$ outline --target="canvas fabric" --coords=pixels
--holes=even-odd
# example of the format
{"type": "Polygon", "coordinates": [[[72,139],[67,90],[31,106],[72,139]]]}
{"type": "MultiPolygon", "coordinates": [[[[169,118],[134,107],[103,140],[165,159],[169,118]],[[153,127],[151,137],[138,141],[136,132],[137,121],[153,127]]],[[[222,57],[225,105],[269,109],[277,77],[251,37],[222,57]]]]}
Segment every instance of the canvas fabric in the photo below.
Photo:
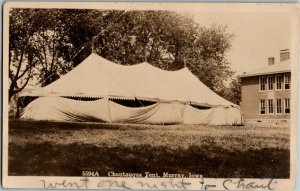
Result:
{"type": "Polygon", "coordinates": [[[101,99],[94,101],[82,101],[59,97],[40,97],[30,103],[24,110],[20,119],[39,120],[60,121],[83,122],[88,122],[92,121],[101,122],[135,123],[158,124],[198,124],[221,125],[229,125],[236,124],[236,122],[240,122],[240,115],[237,109],[232,107],[224,108],[221,107],[204,110],[200,110],[193,107],[192,106],[177,102],[163,102],[144,107],[134,108],[123,106],[107,99],[101,99]]]}
{"type": "Polygon", "coordinates": [[[96,54],[92,54],[72,70],[54,82],[44,87],[38,89],[23,93],[22,96],[50,96],[77,97],[110,98],[133,99],[158,101],[168,101],[172,102],[176,101],[184,103],[189,103],[206,106],[232,106],[239,107],[234,104],[226,100],[211,90],[205,85],[193,74],[186,68],[175,71],[168,71],[157,68],[146,62],[129,66],[116,64],[105,59],[96,54]]]}
{"type": "Polygon", "coordinates": [[[108,100],[103,99],[94,101],[80,101],[59,97],[40,97],[33,101],[25,107],[24,111],[22,112],[21,119],[45,120],[56,121],[76,121],[80,122],[85,121],[110,121],[110,117],[108,112],[109,104],[108,100]]]}
{"type": "Polygon", "coordinates": [[[201,110],[197,109],[190,105],[186,105],[183,118],[184,118],[184,124],[195,124],[216,125],[234,125],[241,124],[241,116],[239,108],[231,107],[218,107],[207,109],[201,110]]]}

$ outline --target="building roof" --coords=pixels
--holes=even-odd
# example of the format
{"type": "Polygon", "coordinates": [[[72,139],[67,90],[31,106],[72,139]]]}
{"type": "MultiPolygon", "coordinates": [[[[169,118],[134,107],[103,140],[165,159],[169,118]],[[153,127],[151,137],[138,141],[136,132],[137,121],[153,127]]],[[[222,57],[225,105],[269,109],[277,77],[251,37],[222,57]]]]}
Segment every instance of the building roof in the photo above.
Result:
{"type": "Polygon", "coordinates": [[[286,61],[279,62],[272,65],[269,65],[251,72],[240,75],[240,78],[245,77],[257,76],[264,75],[272,74],[281,73],[291,72],[291,64],[290,60],[286,60],[286,61]]]}

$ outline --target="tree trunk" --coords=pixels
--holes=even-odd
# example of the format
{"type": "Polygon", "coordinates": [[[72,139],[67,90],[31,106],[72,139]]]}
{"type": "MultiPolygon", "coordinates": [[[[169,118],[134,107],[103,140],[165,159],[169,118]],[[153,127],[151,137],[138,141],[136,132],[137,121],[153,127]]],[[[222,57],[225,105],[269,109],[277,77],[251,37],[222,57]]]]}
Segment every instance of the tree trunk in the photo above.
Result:
{"type": "Polygon", "coordinates": [[[181,69],[185,67],[184,65],[185,65],[182,59],[182,54],[181,56],[180,48],[175,48],[174,60],[175,66],[174,64],[175,69],[174,67],[175,70],[181,69]]]}
{"type": "Polygon", "coordinates": [[[7,101],[10,101],[14,94],[13,87],[10,87],[9,90],[9,100],[7,101]]]}
{"type": "Polygon", "coordinates": [[[20,110],[19,97],[17,101],[17,107],[16,105],[17,109],[16,114],[16,118],[20,118],[20,110]]]}

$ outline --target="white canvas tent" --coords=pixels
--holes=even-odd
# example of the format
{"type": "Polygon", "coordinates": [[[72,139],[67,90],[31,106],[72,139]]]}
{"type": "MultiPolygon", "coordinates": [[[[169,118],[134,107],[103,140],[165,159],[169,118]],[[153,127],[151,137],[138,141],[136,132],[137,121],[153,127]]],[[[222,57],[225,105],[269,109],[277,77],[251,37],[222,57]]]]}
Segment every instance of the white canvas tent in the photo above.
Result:
{"type": "MultiPolygon", "coordinates": [[[[210,117],[219,110],[216,109],[204,110],[199,111],[195,108],[191,109],[189,104],[201,106],[206,106],[228,111],[228,107],[236,112],[229,112],[234,115],[235,120],[228,122],[224,119],[218,124],[232,124],[232,121],[240,122],[239,107],[216,94],[201,82],[186,68],[176,71],[167,71],[159,69],[145,62],[137,65],[129,66],[119,65],[109,61],[95,54],[91,55],[71,71],[56,81],[49,85],[28,93],[22,96],[34,96],[43,97],[33,101],[26,107],[21,118],[47,120],[77,120],[81,121],[94,120],[113,122],[125,122],[148,123],[160,124],[161,123],[193,123],[212,124],[207,117],[202,117],[206,120],[198,120],[190,119],[192,115],[205,115],[202,113],[211,113],[210,117]],[[129,99],[148,100],[157,102],[156,104],[141,108],[132,108],[123,106],[108,100],[109,98],[120,99],[129,99]],[[82,97],[101,98],[100,100],[92,101],[81,101],[68,99],[63,97],[82,97]]],[[[225,116],[218,116],[221,118],[225,116]]]]}

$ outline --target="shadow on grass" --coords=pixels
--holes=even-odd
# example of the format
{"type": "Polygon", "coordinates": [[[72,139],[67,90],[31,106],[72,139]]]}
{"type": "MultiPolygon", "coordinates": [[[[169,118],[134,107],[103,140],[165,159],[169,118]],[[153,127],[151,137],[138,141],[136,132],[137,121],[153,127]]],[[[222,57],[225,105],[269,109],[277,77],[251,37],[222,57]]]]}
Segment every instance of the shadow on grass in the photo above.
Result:
{"type": "Polygon", "coordinates": [[[110,129],[115,130],[124,129],[118,124],[111,123],[91,122],[83,122],[85,123],[79,122],[69,122],[49,121],[42,121],[26,120],[14,119],[10,119],[9,122],[9,129],[10,133],[17,132],[19,133],[24,132],[32,131],[39,132],[43,132],[61,130],[63,129],[68,130],[72,130],[91,129],[110,129]],[[43,127],[45,128],[40,128],[43,127]]]}
{"type": "Polygon", "coordinates": [[[176,173],[185,173],[183,174],[194,173],[201,174],[207,178],[219,177],[228,178],[237,178],[241,177],[250,178],[289,178],[290,169],[289,162],[289,150],[281,149],[271,149],[251,150],[243,152],[233,152],[225,151],[217,147],[198,147],[192,146],[187,149],[179,149],[173,150],[166,147],[151,147],[147,145],[142,145],[130,147],[98,147],[94,145],[82,144],[58,145],[53,145],[49,143],[39,144],[29,144],[22,146],[11,143],[9,145],[9,175],[14,175],[21,176],[25,175],[44,176],[80,176],[83,170],[97,171],[102,176],[107,176],[108,171],[121,172],[130,172],[134,173],[155,172],[162,174],[163,172],[176,173]]]}

